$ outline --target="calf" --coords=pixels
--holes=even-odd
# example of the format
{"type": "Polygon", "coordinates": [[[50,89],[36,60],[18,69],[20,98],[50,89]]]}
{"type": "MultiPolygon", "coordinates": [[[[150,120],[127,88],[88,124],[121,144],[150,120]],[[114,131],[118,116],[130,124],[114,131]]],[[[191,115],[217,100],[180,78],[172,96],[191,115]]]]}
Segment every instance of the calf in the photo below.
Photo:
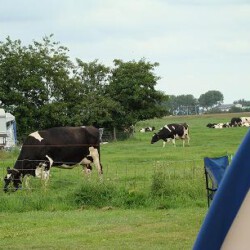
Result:
{"type": "Polygon", "coordinates": [[[170,124],[166,125],[157,132],[159,133],[155,133],[152,138],[151,140],[151,144],[152,144],[160,140],[163,140],[163,147],[165,147],[166,142],[172,140],[173,145],[176,146],[175,140],[178,139],[182,139],[183,141],[183,146],[184,148],[186,139],[189,146],[190,137],[189,136],[189,128],[188,124],[184,123],[180,124],[172,123],[174,124],[170,124]]]}

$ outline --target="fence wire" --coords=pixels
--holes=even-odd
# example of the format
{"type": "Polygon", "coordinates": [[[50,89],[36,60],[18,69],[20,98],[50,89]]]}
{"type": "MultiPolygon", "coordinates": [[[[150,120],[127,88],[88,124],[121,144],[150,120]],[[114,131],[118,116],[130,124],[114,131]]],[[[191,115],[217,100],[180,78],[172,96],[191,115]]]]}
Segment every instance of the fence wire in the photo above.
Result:
{"type": "MultiPolygon", "coordinates": [[[[143,162],[134,164],[129,163],[120,165],[113,165],[109,164],[105,165],[102,180],[103,183],[112,184],[118,187],[123,187],[130,190],[143,191],[150,188],[155,175],[160,174],[168,181],[172,183],[172,185],[181,181],[186,180],[190,181],[191,183],[197,181],[202,182],[204,179],[204,175],[203,160],[199,159],[197,160],[171,161],[156,161],[148,165],[143,162]]],[[[63,169],[55,167],[52,167],[50,173],[50,178],[48,188],[53,189],[56,185],[69,190],[73,189],[87,178],[88,181],[95,180],[100,180],[97,170],[93,165],[92,174],[86,178],[86,174],[84,171],[82,166],[77,165],[72,169],[63,169]]],[[[3,194],[4,178],[6,175],[6,167],[14,167],[15,159],[11,160],[0,160],[0,182],[1,180],[0,188],[1,186],[0,195],[3,194]]],[[[41,180],[31,176],[33,186],[31,188],[34,190],[42,188],[41,180]]],[[[41,161],[37,160],[35,161],[39,162],[41,161]]]]}

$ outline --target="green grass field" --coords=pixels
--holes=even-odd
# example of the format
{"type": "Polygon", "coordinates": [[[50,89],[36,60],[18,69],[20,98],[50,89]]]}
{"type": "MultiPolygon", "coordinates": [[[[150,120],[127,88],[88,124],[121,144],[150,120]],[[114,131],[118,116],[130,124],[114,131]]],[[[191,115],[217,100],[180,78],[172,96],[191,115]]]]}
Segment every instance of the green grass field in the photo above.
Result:
{"type": "MultiPolygon", "coordinates": [[[[210,129],[205,126],[210,122],[226,122],[240,114],[223,114],[214,115],[175,117],[174,116],[144,121],[137,124],[135,135],[128,140],[108,143],[101,146],[101,156],[104,169],[103,182],[99,180],[96,169],[94,169],[91,178],[84,176],[80,167],[70,170],[52,169],[51,180],[48,188],[41,187],[40,181],[34,178],[31,180],[32,190],[22,190],[6,194],[0,189],[0,240],[2,249],[137,249],[191,249],[207,210],[203,160],[204,156],[234,155],[248,129],[243,127],[219,129],[210,129]],[[153,133],[139,133],[139,128],[147,126],[154,126],[159,129],[166,124],[173,122],[187,122],[190,127],[190,146],[182,147],[182,143],[179,139],[175,148],[170,142],[163,149],[161,140],[154,145],[149,144],[153,133]]],[[[0,179],[2,184],[5,173],[5,168],[14,164],[18,152],[12,153],[0,152],[0,179]]],[[[239,116],[250,116],[248,112],[239,116]]]]}

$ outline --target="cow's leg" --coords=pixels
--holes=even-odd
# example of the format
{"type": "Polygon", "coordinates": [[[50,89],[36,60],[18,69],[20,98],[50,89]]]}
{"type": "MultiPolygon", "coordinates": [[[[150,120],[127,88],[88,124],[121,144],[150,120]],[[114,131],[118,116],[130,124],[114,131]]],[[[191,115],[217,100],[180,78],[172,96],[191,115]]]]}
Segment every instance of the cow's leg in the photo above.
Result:
{"type": "Polygon", "coordinates": [[[47,162],[42,162],[36,167],[35,172],[35,176],[41,180],[41,185],[46,188],[49,180],[49,174],[50,170],[48,166],[49,163],[47,162]]]}
{"type": "Polygon", "coordinates": [[[89,164],[84,164],[83,167],[83,169],[86,175],[90,175],[92,171],[92,166],[89,164]]]}
{"type": "Polygon", "coordinates": [[[47,159],[43,162],[40,163],[36,170],[36,176],[39,178],[41,178],[42,185],[46,188],[48,184],[50,175],[50,170],[53,164],[53,162],[52,158],[47,155],[46,156],[47,159]]]}
{"type": "Polygon", "coordinates": [[[89,155],[82,159],[80,163],[79,164],[83,166],[84,171],[88,174],[92,171],[91,163],[95,163],[94,164],[97,168],[99,175],[102,175],[102,166],[100,162],[100,157],[97,149],[91,146],[90,148],[89,146],[89,155]]]}
{"type": "Polygon", "coordinates": [[[83,169],[83,173],[84,171],[86,175],[90,175],[92,171],[92,168],[91,163],[93,163],[93,157],[89,155],[87,157],[83,158],[79,164],[82,165],[83,169]]]}
{"type": "Polygon", "coordinates": [[[175,148],[176,146],[176,141],[174,137],[172,140],[172,142],[174,146],[175,148]]]}
{"type": "Polygon", "coordinates": [[[103,171],[102,173],[102,166],[100,162],[100,158],[99,156],[98,149],[97,149],[93,147],[89,147],[90,156],[93,158],[93,162],[96,167],[97,167],[99,175],[102,175],[103,171]]]}
{"type": "Polygon", "coordinates": [[[163,141],[163,147],[167,146],[166,145],[166,141],[163,141]]]}

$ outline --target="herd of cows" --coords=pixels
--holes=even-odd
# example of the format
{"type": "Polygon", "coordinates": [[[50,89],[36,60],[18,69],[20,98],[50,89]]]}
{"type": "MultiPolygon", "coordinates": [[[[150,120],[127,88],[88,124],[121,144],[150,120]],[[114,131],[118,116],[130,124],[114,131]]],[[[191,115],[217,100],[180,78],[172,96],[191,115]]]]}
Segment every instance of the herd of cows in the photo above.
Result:
{"type": "Polygon", "coordinates": [[[208,128],[212,128],[219,129],[231,127],[250,127],[250,117],[236,117],[232,118],[230,122],[224,123],[208,123],[207,126],[208,128]]]}
{"type": "MultiPolygon", "coordinates": [[[[101,178],[103,172],[100,157],[100,133],[99,129],[92,126],[83,126],[79,127],[57,127],[31,133],[24,142],[18,157],[13,168],[7,168],[7,174],[4,179],[4,191],[7,192],[11,183],[13,186],[15,191],[21,188],[24,177],[32,176],[40,178],[46,183],[48,182],[50,174],[51,167],[69,168],[73,168],[79,164],[82,165],[86,173],[91,172],[93,163],[96,167],[101,178]]],[[[189,133],[189,127],[187,123],[172,123],[164,126],[156,133],[154,133],[151,139],[151,144],[155,143],[161,139],[163,142],[163,148],[167,142],[171,141],[175,147],[175,139],[182,139],[184,148],[186,141],[189,145],[190,138],[189,133]]],[[[232,118],[230,122],[226,123],[207,124],[207,127],[212,128],[218,128],[244,126],[250,127],[250,117],[241,117],[239,118],[232,118]]],[[[138,130],[141,132],[153,132],[156,127],[148,127],[138,130]]]]}
{"type": "MultiPolygon", "coordinates": [[[[31,133],[26,139],[23,144],[19,155],[13,168],[7,167],[7,174],[4,179],[4,191],[7,192],[11,183],[13,186],[13,190],[15,191],[22,188],[22,183],[25,177],[25,183],[28,187],[28,177],[31,176],[37,177],[42,179],[46,185],[49,179],[52,166],[54,167],[67,168],[73,168],[78,165],[82,165],[84,169],[87,173],[91,172],[93,163],[96,167],[101,178],[103,172],[100,157],[100,130],[92,126],[84,126],[80,127],[57,127],[31,133]]],[[[172,141],[175,146],[175,139],[183,139],[183,147],[186,140],[189,145],[189,128],[186,123],[180,124],[172,123],[165,126],[152,136],[151,144],[163,139],[163,147],[167,141],[172,141]]],[[[147,132],[155,130],[155,127],[148,127],[141,131],[147,132]]]]}

